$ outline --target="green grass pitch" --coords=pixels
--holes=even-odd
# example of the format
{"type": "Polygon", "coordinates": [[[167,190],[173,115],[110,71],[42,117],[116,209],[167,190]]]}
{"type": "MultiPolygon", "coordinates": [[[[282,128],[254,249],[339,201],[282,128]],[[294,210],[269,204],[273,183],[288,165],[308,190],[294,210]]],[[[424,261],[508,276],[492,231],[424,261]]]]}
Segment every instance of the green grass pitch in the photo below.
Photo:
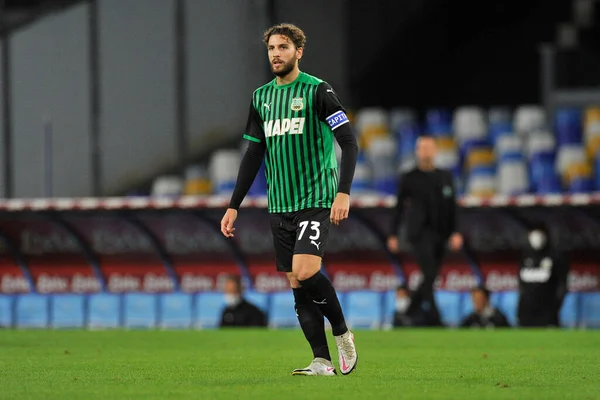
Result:
{"type": "MultiPolygon", "coordinates": [[[[537,330],[415,330],[355,331],[359,360],[357,368],[350,376],[322,377],[290,376],[291,369],[307,366],[311,359],[310,351],[300,330],[156,331],[38,331],[0,330],[0,399],[296,399],[579,399],[600,399],[600,331],[537,330]]],[[[331,352],[337,366],[337,353],[329,331],[331,352]]]]}

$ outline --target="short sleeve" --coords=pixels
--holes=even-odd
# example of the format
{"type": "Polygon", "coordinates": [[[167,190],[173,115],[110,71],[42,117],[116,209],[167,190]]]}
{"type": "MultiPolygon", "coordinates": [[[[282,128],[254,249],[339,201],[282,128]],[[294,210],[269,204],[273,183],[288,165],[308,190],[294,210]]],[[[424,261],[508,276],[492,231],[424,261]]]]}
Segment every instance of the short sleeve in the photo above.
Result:
{"type": "Polygon", "coordinates": [[[320,120],[327,123],[333,131],[339,127],[349,122],[344,108],[338,96],[330,85],[323,81],[317,88],[316,97],[317,114],[320,120]]]}
{"type": "Polygon", "coordinates": [[[259,114],[256,110],[252,102],[251,102],[247,120],[245,132],[243,136],[246,139],[255,142],[260,143],[264,142],[265,137],[264,134],[264,130],[261,118],[259,114]]]}

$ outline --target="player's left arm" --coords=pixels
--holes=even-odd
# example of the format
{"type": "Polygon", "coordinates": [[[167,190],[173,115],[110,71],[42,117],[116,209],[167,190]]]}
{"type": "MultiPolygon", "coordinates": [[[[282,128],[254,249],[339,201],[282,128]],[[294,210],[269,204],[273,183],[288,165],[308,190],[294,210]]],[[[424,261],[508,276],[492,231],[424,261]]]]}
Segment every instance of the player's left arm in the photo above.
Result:
{"type": "Polygon", "coordinates": [[[358,146],[354,130],[348,119],[346,112],[339,98],[330,85],[323,81],[319,86],[316,93],[316,101],[317,113],[320,120],[326,122],[332,131],[336,140],[340,146],[342,153],[337,194],[332,207],[330,218],[332,223],[337,224],[348,217],[349,209],[349,201],[350,191],[357,160],[358,150],[358,146]]]}

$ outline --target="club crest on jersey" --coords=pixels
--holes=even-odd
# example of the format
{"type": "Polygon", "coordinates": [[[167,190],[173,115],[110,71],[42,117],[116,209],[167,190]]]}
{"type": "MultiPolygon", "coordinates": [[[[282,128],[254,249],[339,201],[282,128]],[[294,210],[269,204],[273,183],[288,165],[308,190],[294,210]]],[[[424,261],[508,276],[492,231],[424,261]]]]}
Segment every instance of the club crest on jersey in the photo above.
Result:
{"type": "Polygon", "coordinates": [[[298,98],[293,98],[291,102],[291,110],[295,111],[299,111],[303,109],[304,107],[303,98],[301,97],[296,97],[298,98]]]}

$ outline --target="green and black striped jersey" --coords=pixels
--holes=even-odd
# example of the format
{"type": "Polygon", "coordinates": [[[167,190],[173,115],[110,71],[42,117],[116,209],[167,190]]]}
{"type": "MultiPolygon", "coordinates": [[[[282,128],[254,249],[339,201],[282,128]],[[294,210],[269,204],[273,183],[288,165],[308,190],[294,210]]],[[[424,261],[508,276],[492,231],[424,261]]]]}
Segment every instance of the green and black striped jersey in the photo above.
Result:
{"type": "Polygon", "coordinates": [[[335,152],[333,130],[349,121],[338,97],[329,84],[301,71],[295,82],[284,85],[277,85],[275,79],[254,91],[244,138],[265,144],[265,170],[268,186],[268,208],[270,213],[291,212],[307,208],[331,207],[337,193],[338,177],[338,170],[335,152]]]}

